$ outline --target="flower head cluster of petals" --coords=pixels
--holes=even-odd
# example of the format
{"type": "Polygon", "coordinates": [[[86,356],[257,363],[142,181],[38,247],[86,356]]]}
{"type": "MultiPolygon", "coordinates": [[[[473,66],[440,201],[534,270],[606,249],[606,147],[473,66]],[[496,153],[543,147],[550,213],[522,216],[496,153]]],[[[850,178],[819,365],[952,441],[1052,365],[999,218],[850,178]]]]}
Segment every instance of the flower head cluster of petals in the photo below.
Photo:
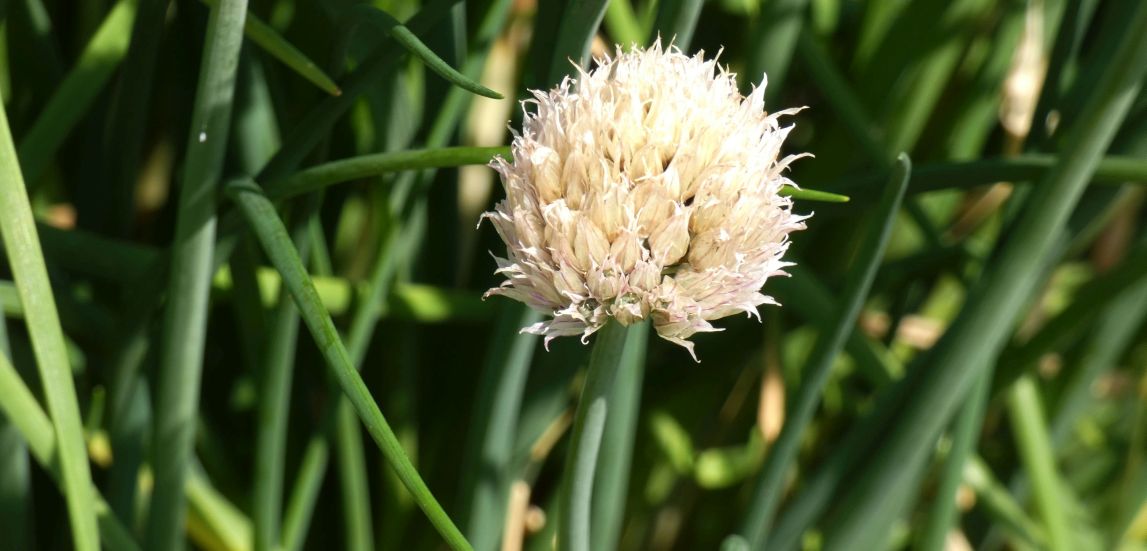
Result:
{"type": "Polygon", "coordinates": [[[533,91],[533,99],[523,101],[524,121],[521,133],[514,132],[511,161],[498,157],[490,165],[499,173],[507,197],[486,214],[507,246],[507,258],[497,258],[498,272],[508,279],[486,294],[508,296],[552,317],[522,330],[547,337],[581,335],[583,341],[612,317],[625,326],[649,318],[660,336],[694,351],[688,338],[697,332],[718,331],[710,322],[740,312],[755,316],[759,305],[777,303],[760,292],[768,277],[783,275],[789,233],[804,228],[804,216],[791,213],[792,199],[779,194],[783,187],[795,185],[781,173],[800,154],[778,159],[781,146],[792,126],[780,127],[778,117],[798,112],[796,108],[769,114],[764,111],[764,82],[746,97],[739,94],[734,76],[701,54],[692,57],[659,44],[597,60],[596,69],[565,80],[549,92],[533,91]]]}

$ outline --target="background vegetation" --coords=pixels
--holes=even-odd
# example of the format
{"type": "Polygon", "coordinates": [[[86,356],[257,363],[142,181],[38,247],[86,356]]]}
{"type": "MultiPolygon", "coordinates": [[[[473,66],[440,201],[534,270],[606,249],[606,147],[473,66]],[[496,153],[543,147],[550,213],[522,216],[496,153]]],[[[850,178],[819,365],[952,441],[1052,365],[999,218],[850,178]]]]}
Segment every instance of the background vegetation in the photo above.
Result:
{"type": "Polygon", "coordinates": [[[804,105],[786,149],[816,154],[794,165],[791,178],[807,188],[849,195],[848,204],[797,200],[799,212],[817,211],[792,246],[793,276],[766,286],[785,306],[763,310],[764,321],[723,319],[724,332],[696,337],[701,364],[641,327],[627,332],[595,472],[589,549],[1138,549],[1147,546],[1147,408],[1147,237],[1142,184],[1147,177],[1147,102],[1139,91],[1147,64],[1147,4],[1133,0],[648,0],[380,0],[360,5],[347,0],[0,0],[0,217],[5,259],[0,268],[0,548],[9,549],[302,549],[550,549],[559,524],[559,486],[573,464],[568,434],[591,348],[563,338],[546,350],[517,330],[535,317],[510,300],[478,298],[497,281],[487,250],[501,250],[493,230],[473,224],[502,192],[484,163],[507,144],[527,89],[552,87],[587,50],[672,38],[683,50],[720,56],[748,90],[767,71],[769,110],[804,105]]]}

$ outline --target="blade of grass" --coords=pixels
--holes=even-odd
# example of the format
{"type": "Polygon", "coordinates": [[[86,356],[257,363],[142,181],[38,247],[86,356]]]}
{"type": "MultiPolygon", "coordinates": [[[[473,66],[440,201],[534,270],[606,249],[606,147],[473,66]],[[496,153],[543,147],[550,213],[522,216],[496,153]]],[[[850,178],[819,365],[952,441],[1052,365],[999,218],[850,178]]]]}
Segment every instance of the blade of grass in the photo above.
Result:
{"type": "Polygon", "coordinates": [[[1000,363],[1002,367],[997,376],[997,388],[1007,385],[1044,354],[1055,349],[1064,347],[1073,340],[1077,333],[1090,325],[1091,321],[1126,290],[1147,277],[1147,241],[1142,245],[1134,248],[1123,263],[1112,270],[1088,282],[1076,292],[1070,305],[1043,324],[1039,331],[1025,342],[1010,350],[1006,350],[1001,356],[1000,363]]]}
{"type": "MultiPolygon", "coordinates": [[[[320,190],[335,184],[393,172],[485,164],[496,156],[509,156],[510,146],[484,147],[459,146],[442,148],[380,153],[364,155],[321,164],[298,172],[283,180],[267,183],[266,194],[276,201],[292,198],[304,193],[320,190]]],[[[848,196],[805,188],[785,187],[780,194],[799,200],[839,203],[851,201],[848,196]]]]}
{"type": "Polygon", "coordinates": [[[149,109],[156,65],[168,4],[167,0],[139,0],[138,12],[132,27],[131,40],[125,55],[120,80],[111,104],[107,133],[103,145],[108,164],[108,181],[112,188],[109,208],[100,210],[96,215],[108,217],[96,227],[108,227],[114,236],[129,236],[135,217],[134,206],[136,177],[145,136],[145,126],[149,109]]]}
{"type": "Polygon", "coordinates": [[[251,523],[235,505],[229,502],[218,490],[214,488],[202,473],[193,471],[188,478],[185,490],[189,506],[187,524],[187,531],[199,546],[211,549],[208,543],[215,545],[214,549],[233,551],[248,551],[251,540],[251,523]]]}
{"type": "Polygon", "coordinates": [[[607,0],[567,0],[562,6],[560,18],[557,27],[552,48],[544,48],[541,53],[544,57],[547,52],[552,52],[549,56],[548,80],[540,86],[548,88],[558,83],[562,77],[570,73],[574,65],[584,68],[588,66],[591,43],[606,12],[607,0]]]}
{"type": "MultiPolygon", "coordinates": [[[[254,489],[252,515],[255,551],[269,551],[280,546],[281,507],[286,454],[287,433],[293,369],[299,324],[298,311],[288,296],[281,291],[278,305],[272,317],[271,330],[265,340],[263,378],[259,396],[259,431],[256,438],[254,489]]],[[[310,198],[299,210],[292,234],[301,259],[305,262],[309,255],[310,243],[308,230],[311,220],[317,215],[321,198],[310,198]]]]}
{"type": "MultiPolygon", "coordinates": [[[[30,548],[31,544],[30,518],[29,511],[31,495],[31,482],[27,447],[16,425],[10,421],[5,413],[0,413],[0,533],[4,534],[12,549],[30,548]]],[[[5,317],[0,312],[0,355],[10,358],[11,352],[5,317]]]]}
{"type": "Polygon", "coordinates": [[[657,18],[655,22],[650,41],[657,36],[661,36],[664,40],[669,40],[683,51],[688,51],[704,1],[700,0],[663,0],[659,2],[657,18]]]}
{"type": "Polygon", "coordinates": [[[337,428],[336,441],[342,503],[344,528],[347,539],[345,543],[347,549],[355,551],[369,551],[374,548],[374,540],[370,507],[369,491],[370,485],[365,476],[366,470],[364,450],[358,422],[351,404],[344,400],[339,400],[337,412],[337,428]]]}
{"type": "MultiPolygon", "coordinates": [[[[240,337],[241,356],[249,368],[256,372],[260,372],[265,346],[274,346],[264,339],[270,320],[268,310],[274,311],[282,301],[276,302],[278,294],[271,294],[265,297],[261,290],[258,274],[259,253],[254,239],[249,237],[242,240],[230,260],[227,273],[229,277],[231,305],[237,325],[237,332],[240,337]]],[[[218,273],[213,288],[218,289],[218,273]]]]}
{"type": "MultiPolygon", "coordinates": [[[[152,343],[150,331],[161,295],[163,277],[144,279],[146,290],[133,285],[124,285],[120,338],[114,344],[106,372],[110,374],[107,431],[115,455],[105,486],[109,503],[116,515],[124,519],[135,519],[141,467],[146,458],[145,440],[151,422],[150,397],[141,369],[152,343]]],[[[102,143],[107,173],[106,208],[95,210],[96,221],[92,226],[104,229],[110,235],[125,237],[131,235],[136,217],[135,195],[154,81],[168,4],[167,0],[140,0],[118,85],[111,100],[108,126],[102,143]]],[[[103,256],[109,252],[106,248],[91,248],[84,256],[103,256]]],[[[117,262],[113,267],[118,274],[126,268],[117,262]]]]}
{"type": "Polygon", "coordinates": [[[1052,409],[1051,433],[1053,442],[1059,449],[1074,429],[1079,418],[1096,399],[1093,393],[1094,383],[1104,373],[1116,367],[1119,357],[1136,338],[1138,330],[1147,318],[1147,280],[1142,280],[1126,290],[1109,305],[1096,321],[1092,336],[1086,346],[1079,362],[1080,370],[1071,375],[1062,393],[1052,409]]]}
{"type": "Polygon", "coordinates": [[[797,200],[817,202],[838,203],[846,203],[851,200],[849,196],[828,192],[815,190],[813,189],[787,187],[780,190],[780,195],[791,197],[797,200]]]}
{"type": "Polygon", "coordinates": [[[1075,548],[1068,532],[1070,525],[1063,507],[1064,500],[1060,495],[1062,482],[1056,471],[1055,454],[1050,441],[1036,384],[1031,375],[1024,375],[1013,385],[1007,399],[1007,406],[1022,464],[1031,479],[1035,503],[1048,537],[1048,548],[1054,551],[1064,551],[1075,548]]]}
{"type": "MultiPolygon", "coordinates": [[[[329,441],[334,432],[338,406],[334,404],[329,404],[320,421],[319,429],[307,442],[294,486],[284,514],[281,542],[284,551],[296,551],[302,547],[315,507],[329,460],[329,441]]],[[[310,230],[315,268],[316,272],[327,274],[331,272],[329,253],[326,248],[325,240],[319,218],[313,218],[310,230]]],[[[336,395],[331,401],[336,402],[341,401],[341,396],[336,395]]]]}
{"type": "MultiPolygon", "coordinates": [[[[31,524],[31,483],[27,448],[17,428],[6,416],[0,415],[0,533],[5,534],[6,545],[10,545],[11,549],[32,549],[31,539],[32,535],[31,524]]],[[[0,354],[7,354],[1,350],[0,354]]]]}
{"type": "Polygon", "coordinates": [[[294,197],[300,194],[321,189],[334,184],[393,172],[483,164],[489,163],[496,155],[509,156],[509,146],[497,147],[452,147],[379,153],[360,156],[330,162],[299,171],[286,179],[266,184],[267,195],[277,201],[294,197]]]}
{"type": "Polygon", "coordinates": [[[40,233],[45,255],[53,265],[76,271],[83,274],[114,280],[135,282],[147,277],[155,277],[159,268],[166,269],[167,255],[155,248],[129,242],[110,239],[81,229],[64,230],[38,222],[36,230],[40,233]]]}
{"type": "MultiPolygon", "coordinates": [[[[341,81],[343,94],[326,98],[309,112],[288,135],[277,153],[258,174],[257,181],[272,181],[281,179],[291,172],[303,159],[330,131],[336,121],[354,105],[358,97],[399,61],[401,57],[392,52],[393,42],[389,38],[377,47],[374,54],[360,64],[341,81]]],[[[418,13],[403,25],[417,36],[423,33],[448,13],[450,7],[460,0],[431,0],[418,13]]]]}
{"type": "MultiPolygon", "coordinates": [[[[369,308],[386,319],[408,320],[420,323],[459,322],[481,322],[490,318],[493,312],[492,307],[471,292],[412,283],[398,283],[393,286],[384,302],[380,304],[371,304],[364,302],[373,292],[374,286],[367,284],[356,285],[344,278],[313,276],[312,280],[327,311],[333,315],[342,315],[352,311],[352,307],[357,304],[369,304],[369,308]]],[[[273,306],[282,281],[278,273],[268,268],[259,268],[256,272],[261,303],[267,307],[273,306]]],[[[235,292],[229,270],[224,269],[217,273],[214,279],[214,289],[222,291],[235,292]]]]}
{"type": "Polygon", "coordinates": [[[29,55],[34,56],[38,63],[34,75],[35,92],[41,93],[45,90],[57,85],[65,71],[58,46],[53,38],[56,32],[47,9],[41,0],[26,0],[21,2],[7,2],[11,7],[7,8],[6,20],[10,22],[6,31],[12,44],[23,43],[29,55]],[[27,36],[20,36],[15,33],[18,29],[26,32],[27,36]]]}
{"type": "Polygon", "coordinates": [[[837,313],[832,324],[823,331],[805,368],[802,383],[780,435],[770,450],[754,488],[752,504],[742,523],[739,533],[748,541],[751,549],[764,549],[773,515],[780,500],[785,477],[796,454],[800,438],[811,421],[835,359],[843,347],[848,334],[854,330],[856,320],[873,282],[905,192],[911,168],[910,161],[906,155],[900,155],[876,210],[871,227],[857,257],[860,267],[848,281],[837,313]]]}
{"type": "Polygon", "coordinates": [[[155,479],[146,538],[149,548],[178,550],[183,547],[182,528],[185,509],[184,488],[192,453],[207,322],[207,312],[215,236],[215,196],[225,153],[247,0],[222,0],[218,9],[212,9],[204,42],[203,58],[185,157],[185,166],[179,198],[168,288],[168,302],[164,316],[156,401],[154,434],[151,443],[154,454],[152,463],[155,479]]]}
{"type": "MultiPolygon", "coordinates": [[[[910,193],[917,194],[956,188],[967,189],[1003,181],[1023,183],[1042,179],[1056,164],[1057,157],[1053,155],[1025,154],[1014,157],[945,163],[931,163],[922,165],[914,171],[910,185],[910,193]]],[[[1147,162],[1135,157],[1108,156],[1101,159],[1090,179],[1092,185],[1121,185],[1125,183],[1147,183],[1147,162]]],[[[822,186],[833,191],[856,195],[858,202],[869,200],[860,192],[881,180],[879,175],[871,175],[863,178],[822,186]]]]}
{"type": "Polygon", "coordinates": [[[114,451],[114,459],[108,475],[107,489],[108,501],[119,518],[136,519],[136,508],[141,468],[146,458],[145,442],[151,421],[151,409],[149,389],[142,370],[151,345],[150,331],[153,324],[165,278],[158,277],[144,280],[127,298],[121,318],[120,331],[107,367],[111,377],[106,425],[110,442],[114,451]]]}
{"type": "Polygon", "coordinates": [[[970,398],[961,408],[951,433],[951,447],[945,460],[939,483],[934,496],[934,502],[929,512],[920,540],[918,548],[924,551],[942,551],[946,549],[949,534],[956,516],[956,494],[960,484],[964,481],[965,467],[969,456],[973,454],[989,396],[990,384],[987,375],[981,375],[972,388],[970,398]]]}
{"type": "MultiPolygon", "coordinates": [[[[1061,106],[1070,76],[1078,62],[1079,51],[1085,36],[1090,29],[1098,0],[1069,0],[1051,5],[1046,13],[1045,20],[1052,23],[1048,25],[1047,34],[1054,37],[1047,70],[1033,116],[1033,121],[1047,121],[1048,114],[1061,106]]],[[[1053,126],[1046,124],[1033,124],[1027,149],[1036,150],[1046,149],[1051,142],[1053,126]]]]}
{"type": "MultiPolygon", "coordinates": [[[[994,3],[986,0],[958,0],[935,4],[944,7],[935,25],[944,31],[936,44],[929,44],[930,48],[924,54],[913,58],[906,72],[915,77],[912,81],[911,92],[896,108],[885,127],[886,132],[885,141],[886,147],[894,151],[912,149],[919,139],[951,77],[962,57],[970,34],[967,30],[971,23],[982,16],[984,11],[994,3]]],[[[906,27],[895,28],[894,31],[911,35],[927,34],[911,30],[905,33],[905,29],[919,29],[910,25],[906,27]]],[[[937,14],[933,11],[925,17],[936,18],[937,14]]],[[[881,86],[886,94],[887,87],[881,86]]]]}
{"type": "Polygon", "coordinates": [[[581,392],[571,432],[570,447],[560,491],[557,548],[562,551],[589,551],[593,542],[591,521],[592,497],[599,452],[608,413],[617,405],[611,405],[609,399],[614,381],[620,368],[629,329],[616,321],[610,320],[597,332],[584,385],[581,392]]]}
{"type": "Polygon", "coordinates": [[[646,33],[637,17],[631,2],[627,0],[615,0],[608,3],[604,19],[604,23],[613,41],[625,48],[635,45],[645,44],[646,33]]]}
{"type": "Polygon", "coordinates": [[[502,95],[486,87],[459,72],[439,57],[431,50],[409,29],[384,11],[369,5],[359,4],[348,9],[343,17],[341,28],[343,28],[341,51],[346,51],[346,45],[355,28],[362,23],[372,24],[386,33],[405,49],[423,62],[425,66],[452,84],[478,95],[494,99],[505,99],[502,95]]]}
{"type": "Polygon", "coordinates": [[[515,304],[500,303],[496,326],[492,334],[496,336],[506,335],[511,338],[494,338],[485,360],[472,418],[475,422],[471,432],[463,471],[462,490],[463,516],[467,535],[478,551],[492,551],[498,547],[514,476],[510,469],[522,398],[530,364],[538,340],[531,335],[520,333],[520,329],[539,320],[541,315],[515,304]]]}
{"type": "MultiPolygon", "coordinates": [[[[319,430],[308,442],[304,463],[301,467],[291,499],[285,526],[284,543],[287,549],[297,549],[309,525],[322,473],[326,470],[329,456],[329,441],[332,435],[336,440],[340,470],[339,477],[345,514],[344,527],[351,545],[371,548],[373,539],[369,495],[362,490],[367,487],[363,449],[357,423],[340,393],[336,394],[329,402],[319,430]]],[[[387,225],[380,249],[364,292],[352,319],[347,339],[347,352],[355,369],[361,370],[378,319],[386,313],[386,297],[391,291],[394,266],[394,227],[387,225]]],[[[405,175],[396,185],[410,185],[411,175],[405,175]]],[[[403,193],[392,188],[391,200],[403,193]]],[[[394,210],[400,208],[392,202],[390,215],[394,216],[394,210]]]]}
{"type": "Polygon", "coordinates": [[[745,77],[754,83],[762,74],[767,75],[769,87],[766,91],[766,102],[770,104],[777,99],[784,85],[788,70],[794,56],[797,40],[803,27],[809,0],[776,0],[762,3],[761,13],[757,15],[749,40],[748,67],[745,77]]]}
{"type": "Polygon", "coordinates": [[[644,375],[645,355],[649,331],[649,323],[645,322],[628,329],[620,363],[609,399],[613,406],[607,415],[598,462],[591,513],[591,549],[605,551],[617,548],[624,524],[631,461],[632,457],[644,375]]]}
{"type": "MultiPolygon", "coordinates": [[[[316,64],[308,57],[294,46],[272,27],[253,14],[247,13],[244,29],[246,37],[273,57],[289,67],[296,73],[322,90],[334,96],[340,95],[341,91],[336,83],[316,64]]],[[[218,6],[218,0],[200,0],[206,5],[213,8],[218,6]]]]}
{"type": "MultiPolygon", "coordinates": [[[[62,463],[61,451],[57,446],[59,441],[57,432],[53,430],[52,423],[5,354],[0,354],[0,410],[19,431],[29,450],[38,463],[52,475],[53,480],[63,491],[66,487],[65,475],[62,463]]],[[[89,485],[90,500],[84,503],[87,512],[94,518],[93,529],[97,526],[104,541],[96,540],[97,546],[101,543],[111,550],[139,550],[128,531],[112,513],[101,496],[89,485]]],[[[84,461],[88,460],[85,452],[84,461]]]]}
{"type": "Polygon", "coordinates": [[[23,318],[24,310],[18,291],[15,284],[7,281],[0,281],[0,308],[5,316],[15,318],[23,318]]]}
{"type": "Polygon", "coordinates": [[[882,133],[866,115],[868,111],[854,94],[849,92],[851,88],[817,40],[810,28],[802,27],[797,40],[797,52],[806,70],[839,118],[839,123],[855,137],[864,153],[870,158],[879,160],[891,158],[881,143],[882,133]]]}
{"type": "MultiPolygon", "coordinates": [[[[256,273],[257,254],[253,238],[243,239],[244,248],[232,259],[237,284],[244,284],[235,298],[243,348],[259,375],[258,412],[259,425],[255,440],[251,518],[254,550],[263,551],[279,548],[287,442],[293,369],[297,347],[299,320],[297,310],[285,292],[280,292],[269,316],[261,304],[256,273]],[[264,332],[264,327],[270,327],[270,334],[264,332]]],[[[247,93],[236,109],[233,141],[238,152],[240,170],[251,174],[270,158],[278,144],[279,133],[265,73],[256,60],[250,58],[240,67],[246,71],[242,76],[247,83],[247,93]]],[[[310,227],[322,205],[322,193],[314,193],[302,199],[293,210],[292,237],[304,261],[310,253],[310,227]]],[[[261,30],[272,35],[278,45],[294,52],[296,61],[304,61],[317,72],[316,67],[266,25],[254,26],[249,12],[245,30],[249,38],[261,30]]]]}
{"type": "MultiPolygon", "coordinates": [[[[441,319],[455,318],[467,310],[490,311],[485,308],[455,308],[449,304],[459,302],[452,299],[448,302],[440,300],[445,297],[421,292],[425,287],[391,283],[396,262],[387,245],[376,261],[362,298],[357,302],[361,305],[351,322],[347,340],[348,350],[356,366],[360,366],[380,316],[407,315],[423,310],[441,319]],[[414,299],[395,303],[394,296],[408,297],[414,299]],[[419,290],[420,293],[408,293],[403,290],[419,290]]],[[[288,545],[300,539],[299,535],[305,532],[321,472],[325,470],[327,450],[325,435],[321,432],[309,441],[305,458],[305,468],[301,470],[288,514],[287,530],[294,535],[293,539],[283,538],[288,545]]],[[[502,0],[490,5],[475,36],[473,53],[468,56],[462,72],[470,78],[476,78],[484,63],[486,49],[504,24],[509,2],[502,0]]],[[[465,106],[472,96],[460,88],[455,87],[450,89],[428,135],[427,147],[438,148],[447,142],[465,106]]],[[[397,219],[402,208],[396,197],[409,195],[411,186],[408,177],[399,180],[391,201],[391,217],[397,219]]],[[[420,175],[423,181],[429,181],[434,172],[427,170],[420,175]]],[[[474,162],[487,162],[490,156],[482,155],[474,162]]],[[[409,168],[428,168],[434,165],[429,164],[409,168]]],[[[424,185],[418,182],[417,187],[424,190],[424,185]]],[[[384,155],[403,155],[392,152],[384,155]]]]}
{"type": "MultiPolygon", "coordinates": [[[[836,299],[817,278],[816,274],[801,267],[799,260],[797,265],[788,270],[792,277],[784,278],[777,278],[770,284],[776,296],[786,308],[790,308],[800,317],[806,321],[823,327],[834,323],[836,299]]],[[[875,387],[880,388],[902,374],[903,367],[893,355],[879,343],[873,341],[860,332],[852,331],[847,338],[845,349],[856,363],[859,373],[875,387]]]]}
{"type": "Polygon", "coordinates": [[[98,30],[87,45],[76,64],[57,88],[32,127],[28,131],[19,144],[19,160],[29,186],[34,189],[53,159],[57,151],[71,130],[87,111],[110,78],[127,51],[136,10],[136,2],[132,0],[121,0],[111,9],[98,30]]]}
{"type": "MultiPolygon", "coordinates": [[[[1116,494],[1115,513],[1107,523],[1107,540],[1111,546],[1117,546],[1130,538],[1133,525],[1147,503],[1147,475],[1145,471],[1144,443],[1147,438],[1147,403],[1140,397],[1136,402],[1132,418],[1132,425],[1130,439],[1124,467],[1120,479],[1121,491],[1116,494]]],[[[1140,388],[1147,388],[1147,379],[1141,374],[1138,383],[1140,388]]]]}
{"type": "Polygon", "coordinates": [[[1025,513],[1024,509],[1013,498],[1006,487],[998,481],[982,458],[974,454],[966,461],[963,479],[976,493],[977,499],[976,503],[993,522],[994,526],[999,527],[1016,540],[1040,549],[1046,547],[1046,536],[1041,527],[1025,513]]]}
{"type": "Polygon", "coordinates": [[[50,429],[60,444],[59,462],[75,549],[94,551],[101,546],[93,508],[93,484],[86,451],[76,392],[72,378],[67,349],[34,221],[27,191],[9,128],[5,110],[0,105],[0,213],[0,229],[9,264],[24,310],[24,316],[53,423],[50,429]]]}
{"type": "MultiPolygon", "coordinates": [[[[957,160],[974,159],[982,155],[985,144],[1000,121],[1001,89],[1008,75],[1021,38],[1024,34],[1027,5],[1016,2],[998,8],[1001,13],[990,40],[993,47],[986,60],[976,73],[969,87],[970,91],[952,113],[954,120],[944,140],[943,158],[957,160]]],[[[933,118],[946,116],[944,111],[933,111],[933,118]]],[[[1031,9],[1039,9],[1032,5],[1031,9]]],[[[959,78],[958,70],[955,78],[959,78]]]]}
{"type": "Polygon", "coordinates": [[[271,202],[252,181],[236,181],[227,185],[228,196],[236,203],[258,237],[266,253],[282,276],[285,284],[325,359],[347,397],[394,471],[426,514],[431,522],[453,549],[467,549],[471,547],[432,495],[411,463],[355,368],[315,288],[271,202]]]}
{"type": "Polygon", "coordinates": [[[302,548],[317,501],[329,459],[329,434],[334,431],[329,427],[333,424],[333,420],[323,422],[320,431],[308,440],[299,469],[299,474],[296,479],[285,511],[281,541],[283,551],[296,551],[302,548]]]}
{"type": "MultiPolygon", "coordinates": [[[[980,283],[971,292],[964,308],[935,347],[910,370],[929,374],[913,390],[898,417],[909,420],[883,439],[839,507],[841,513],[825,532],[825,546],[844,545],[866,547],[879,544],[910,496],[909,488],[933,447],[933,441],[982,369],[992,364],[1039,277],[1043,263],[1067,219],[1138,92],[1141,78],[1147,67],[1147,36],[1137,30],[1147,24],[1147,5],[1138,5],[1128,23],[1117,55],[1111,60],[1076,125],[1064,141],[1063,155],[1038,186],[1039,190],[1018,220],[1011,236],[1001,247],[980,283]]],[[[919,379],[910,375],[904,385],[919,379]]],[[[862,418],[861,425],[873,422],[862,418]]]]}

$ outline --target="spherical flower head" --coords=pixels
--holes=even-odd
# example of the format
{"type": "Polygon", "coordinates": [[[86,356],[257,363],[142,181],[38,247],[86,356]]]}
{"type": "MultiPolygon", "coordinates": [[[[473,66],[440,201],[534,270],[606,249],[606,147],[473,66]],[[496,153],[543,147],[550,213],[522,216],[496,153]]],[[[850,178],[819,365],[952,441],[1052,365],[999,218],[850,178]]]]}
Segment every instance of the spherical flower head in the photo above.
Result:
{"type": "Polygon", "coordinates": [[[553,337],[581,335],[583,342],[611,317],[626,326],[649,318],[660,336],[687,348],[696,360],[689,337],[698,332],[718,331],[710,322],[740,312],[758,316],[757,306],[778,303],[760,292],[768,278],[783,274],[789,233],[804,228],[804,216],[793,214],[791,199],[780,194],[783,187],[794,185],[782,172],[800,154],[777,159],[790,127],[780,127],[778,117],[800,111],[794,108],[769,114],[764,111],[764,82],[745,98],[738,91],[734,76],[700,53],[693,57],[659,45],[598,60],[595,70],[565,79],[550,92],[532,91],[533,99],[522,102],[525,111],[522,132],[514,132],[511,161],[498,157],[490,164],[499,174],[507,197],[482,216],[490,220],[507,246],[507,258],[497,258],[498,272],[508,279],[486,295],[506,295],[552,317],[522,330],[545,336],[546,345],[553,337]]]}

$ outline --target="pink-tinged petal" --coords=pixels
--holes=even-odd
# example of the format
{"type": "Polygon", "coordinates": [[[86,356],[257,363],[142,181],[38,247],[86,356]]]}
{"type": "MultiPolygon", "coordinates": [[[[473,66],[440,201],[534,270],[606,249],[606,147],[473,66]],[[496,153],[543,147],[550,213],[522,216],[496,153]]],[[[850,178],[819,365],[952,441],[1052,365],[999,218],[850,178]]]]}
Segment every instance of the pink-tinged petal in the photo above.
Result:
{"type": "Polygon", "coordinates": [[[789,233],[803,229],[808,215],[793,214],[791,198],[779,195],[782,189],[795,184],[784,175],[789,164],[808,154],[779,155],[792,126],[781,126],[781,118],[801,111],[792,108],[768,114],[764,110],[764,80],[745,97],[739,92],[734,75],[701,53],[688,57],[674,47],[662,48],[659,42],[645,50],[622,51],[598,61],[596,68],[564,79],[551,91],[531,91],[532,98],[523,101],[523,127],[514,131],[510,158],[496,158],[489,164],[499,175],[507,197],[481,219],[489,219],[508,249],[504,258],[496,259],[497,271],[506,281],[486,294],[512,297],[552,316],[524,331],[545,335],[546,344],[555,337],[580,335],[583,341],[612,317],[625,325],[650,318],[661,337],[685,347],[696,360],[690,337],[697,332],[718,331],[709,321],[742,313],[760,318],[757,307],[777,302],[760,291],[769,278],[785,274],[789,233]]]}

